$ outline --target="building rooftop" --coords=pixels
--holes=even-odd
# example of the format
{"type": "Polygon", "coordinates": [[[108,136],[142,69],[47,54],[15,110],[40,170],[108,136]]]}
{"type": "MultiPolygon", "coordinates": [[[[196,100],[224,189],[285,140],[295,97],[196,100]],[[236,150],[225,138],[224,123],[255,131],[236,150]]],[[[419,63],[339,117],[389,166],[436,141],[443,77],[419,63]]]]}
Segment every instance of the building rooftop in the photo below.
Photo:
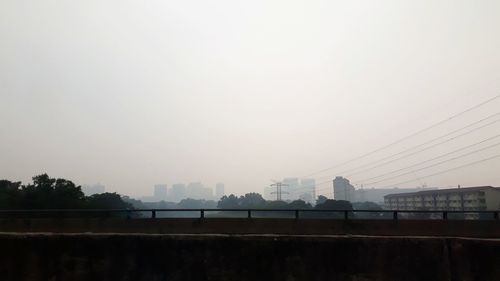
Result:
{"type": "Polygon", "coordinates": [[[467,192],[479,190],[483,190],[492,189],[500,192],[500,187],[484,186],[479,186],[475,187],[468,187],[454,188],[442,189],[430,190],[426,190],[415,192],[403,193],[399,193],[389,194],[383,197],[401,197],[406,196],[421,195],[438,194],[454,192],[467,192]]]}

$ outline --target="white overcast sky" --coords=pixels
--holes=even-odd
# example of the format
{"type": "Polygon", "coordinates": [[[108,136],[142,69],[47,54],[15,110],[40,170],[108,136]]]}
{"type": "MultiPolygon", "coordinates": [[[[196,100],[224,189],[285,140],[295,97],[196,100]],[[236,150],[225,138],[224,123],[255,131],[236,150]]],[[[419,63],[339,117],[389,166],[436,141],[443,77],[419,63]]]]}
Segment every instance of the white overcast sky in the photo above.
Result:
{"type": "MultiPolygon", "coordinates": [[[[104,1],[0,0],[0,178],[28,182],[33,175],[45,172],[54,177],[64,177],[80,184],[103,183],[108,190],[135,196],[151,194],[153,184],[201,181],[210,187],[220,181],[225,183],[227,193],[259,192],[274,179],[303,176],[363,154],[435,123],[480,102],[500,94],[500,0],[343,1],[244,1],[232,0],[210,1],[104,1]]],[[[500,98],[424,134],[348,166],[318,174],[317,178],[341,175],[345,170],[382,158],[500,111],[500,98]]],[[[411,187],[425,183],[430,186],[500,185],[500,158],[399,186],[411,187]]],[[[414,164],[500,133],[499,122],[410,158],[349,177],[355,182],[414,164]]],[[[373,186],[380,187],[416,178],[500,154],[500,145],[475,154],[373,186]]]]}

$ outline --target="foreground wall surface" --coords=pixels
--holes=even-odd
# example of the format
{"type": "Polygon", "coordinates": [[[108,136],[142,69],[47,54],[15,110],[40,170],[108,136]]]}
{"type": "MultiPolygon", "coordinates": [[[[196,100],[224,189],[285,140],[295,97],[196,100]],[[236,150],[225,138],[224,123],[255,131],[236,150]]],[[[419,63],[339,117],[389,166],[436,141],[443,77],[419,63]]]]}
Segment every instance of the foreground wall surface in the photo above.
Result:
{"type": "Polygon", "coordinates": [[[267,235],[195,235],[99,234],[23,234],[5,233],[0,235],[0,280],[143,280],[147,281],[164,280],[287,280],[366,280],[500,280],[500,239],[409,237],[315,236],[267,235]]]}
{"type": "Polygon", "coordinates": [[[186,218],[182,219],[124,219],[114,218],[92,219],[17,219],[13,219],[0,219],[0,232],[39,232],[62,233],[137,233],[160,234],[218,234],[222,233],[229,234],[275,234],[298,235],[343,235],[394,236],[441,236],[489,238],[500,238],[500,220],[446,220],[366,220],[296,219],[217,219],[213,218],[205,219],[186,218]]]}

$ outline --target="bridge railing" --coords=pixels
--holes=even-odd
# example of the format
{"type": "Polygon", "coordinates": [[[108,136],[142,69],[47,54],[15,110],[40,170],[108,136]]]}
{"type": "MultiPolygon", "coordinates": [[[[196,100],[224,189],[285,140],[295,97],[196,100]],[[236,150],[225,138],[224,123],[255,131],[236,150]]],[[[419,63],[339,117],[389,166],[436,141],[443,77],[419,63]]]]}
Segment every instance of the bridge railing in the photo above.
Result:
{"type": "Polygon", "coordinates": [[[234,209],[36,209],[14,210],[0,210],[0,218],[99,218],[120,217],[130,219],[150,218],[154,219],[159,218],[197,218],[201,219],[220,218],[244,218],[248,219],[265,218],[315,219],[341,219],[345,220],[366,219],[377,219],[396,220],[407,219],[430,220],[467,220],[471,219],[492,220],[499,221],[499,215],[500,211],[478,211],[470,210],[464,211],[430,210],[330,210],[308,209],[241,209],[238,208],[234,209]]]}

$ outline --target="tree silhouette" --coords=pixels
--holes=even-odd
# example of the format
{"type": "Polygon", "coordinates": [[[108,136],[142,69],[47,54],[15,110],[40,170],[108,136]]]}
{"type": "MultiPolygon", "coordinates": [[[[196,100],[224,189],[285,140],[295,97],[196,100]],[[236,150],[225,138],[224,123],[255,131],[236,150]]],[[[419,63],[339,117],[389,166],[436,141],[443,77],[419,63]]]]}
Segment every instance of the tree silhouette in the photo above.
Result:
{"type": "Polygon", "coordinates": [[[87,198],[86,207],[90,209],[131,209],[133,208],[132,204],[127,202],[123,201],[120,195],[116,193],[104,193],[100,194],[95,194],[87,198]]]}
{"type": "MultiPolygon", "coordinates": [[[[314,209],[323,210],[346,210],[350,211],[354,210],[350,202],[345,200],[333,200],[329,199],[327,200],[321,204],[317,204],[314,209]]],[[[324,212],[321,213],[313,214],[317,217],[338,218],[342,218],[344,214],[337,212],[329,212],[323,213],[324,212]]],[[[352,212],[348,212],[351,214],[352,216],[352,212]]]]}
{"type": "Polygon", "coordinates": [[[290,209],[310,209],[312,208],[311,204],[304,202],[306,201],[300,200],[295,200],[288,204],[287,207],[290,209]]]}
{"type": "Polygon", "coordinates": [[[21,201],[22,199],[20,190],[21,182],[13,182],[6,180],[0,180],[0,209],[17,209],[21,207],[21,201]]]}
{"type": "Polygon", "coordinates": [[[84,207],[85,200],[85,196],[81,190],[81,186],[76,186],[73,182],[63,179],[58,179],[50,178],[46,173],[38,176],[33,177],[33,184],[29,184],[20,188],[24,199],[21,207],[28,209],[57,209],[80,208],[84,207]]]}
{"type": "Polygon", "coordinates": [[[333,200],[329,199],[327,200],[321,204],[317,204],[314,209],[325,210],[353,210],[353,208],[350,202],[345,200],[333,200]]]}
{"type": "Polygon", "coordinates": [[[224,209],[232,209],[239,208],[240,206],[240,202],[239,198],[232,194],[228,196],[225,195],[218,201],[217,208],[224,209]]]}
{"type": "Polygon", "coordinates": [[[81,209],[85,208],[102,209],[132,208],[132,205],[123,201],[120,195],[113,193],[107,193],[94,195],[86,198],[80,186],[76,186],[73,182],[65,179],[57,178],[59,179],[51,178],[46,174],[41,174],[32,178],[33,182],[24,186],[19,182],[13,182],[6,180],[0,180],[0,209],[81,209]]]}
{"type": "Polygon", "coordinates": [[[266,202],[266,201],[262,196],[261,194],[257,193],[248,193],[241,197],[240,196],[240,200],[239,205],[244,208],[261,208],[265,206],[266,202]]]}
{"type": "Polygon", "coordinates": [[[287,209],[288,205],[285,201],[268,201],[267,206],[267,208],[272,209],[287,209]]]}
{"type": "Polygon", "coordinates": [[[196,199],[188,198],[180,201],[177,205],[178,208],[195,209],[211,208],[215,208],[216,204],[215,201],[210,200],[196,199]]]}
{"type": "Polygon", "coordinates": [[[321,204],[322,204],[327,200],[329,199],[325,196],[321,195],[319,195],[316,201],[316,205],[321,204]]]}

